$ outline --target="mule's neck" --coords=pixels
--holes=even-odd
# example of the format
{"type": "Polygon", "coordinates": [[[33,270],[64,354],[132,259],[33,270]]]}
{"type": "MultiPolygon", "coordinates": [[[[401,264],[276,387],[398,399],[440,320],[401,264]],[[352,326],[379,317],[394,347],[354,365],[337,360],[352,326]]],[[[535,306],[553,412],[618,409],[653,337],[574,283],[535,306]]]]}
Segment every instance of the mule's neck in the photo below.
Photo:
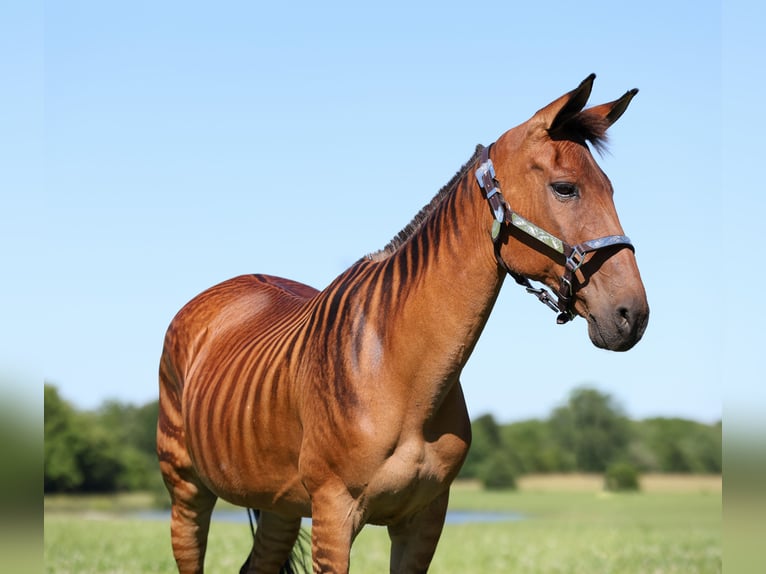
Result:
{"type": "Polygon", "coordinates": [[[468,359],[485,325],[506,275],[498,266],[490,233],[493,218],[474,176],[475,166],[465,170],[462,177],[412,234],[395,252],[379,263],[381,277],[391,277],[389,292],[381,291],[381,311],[386,315],[378,317],[378,323],[385,331],[380,333],[394,364],[388,366],[400,373],[410,385],[423,386],[423,392],[440,393],[438,386],[453,383],[468,359]]]}

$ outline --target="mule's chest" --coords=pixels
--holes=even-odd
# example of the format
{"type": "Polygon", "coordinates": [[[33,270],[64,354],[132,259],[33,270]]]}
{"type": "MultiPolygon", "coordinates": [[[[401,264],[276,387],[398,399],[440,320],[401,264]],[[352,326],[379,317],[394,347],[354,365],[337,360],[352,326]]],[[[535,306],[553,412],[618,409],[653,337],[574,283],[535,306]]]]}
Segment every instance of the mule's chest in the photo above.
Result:
{"type": "Polygon", "coordinates": [[[467,442],[453,434],[446,434],[431,442],[413,440],[401,444],[373,475],[365,490],[368,518],[369,523],[388,524],[395,522],[424,508],[437,497],[448,489],[460,469],[468,448],[467,442]]]}

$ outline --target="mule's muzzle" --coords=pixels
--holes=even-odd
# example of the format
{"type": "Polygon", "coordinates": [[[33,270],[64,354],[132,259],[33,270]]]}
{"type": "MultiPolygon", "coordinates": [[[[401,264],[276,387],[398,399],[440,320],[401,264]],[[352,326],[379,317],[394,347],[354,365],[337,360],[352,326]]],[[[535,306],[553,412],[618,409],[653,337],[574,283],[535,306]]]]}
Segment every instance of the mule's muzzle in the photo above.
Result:
{"type": "Polygon", "coordinates": [[[626,351],[632,348],[642,337],[647,327],[649,316],[649,307],[645,300],[638,300],[619,305],[604,313],[592,313],[588,315],[588,330],[591,341],[597,347],[613,351],[626,351]]]}

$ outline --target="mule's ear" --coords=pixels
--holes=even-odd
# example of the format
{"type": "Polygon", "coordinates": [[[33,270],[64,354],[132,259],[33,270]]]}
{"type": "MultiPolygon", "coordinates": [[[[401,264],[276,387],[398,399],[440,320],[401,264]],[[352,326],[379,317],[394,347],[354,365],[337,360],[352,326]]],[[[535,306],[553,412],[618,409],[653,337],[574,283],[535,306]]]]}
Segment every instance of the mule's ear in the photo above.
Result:
{"type": "Polygon", "coordinates": [[[538,112],[541,115],[546,119],[548,130],[553,131],[560,127],[584,108],[590,95],[596,75],[591,73],[586,79],[582,81],[578,87],[553,102],[538,112]]]}
{"type": "Polygon", "coordinates": [[[622,97],[615,101],[590,108],[586,111],[590,114],[594,114],[604,118],[610,126],[619,119],[625,111],[633,98],[637,94],[639,90],[634,88],[625,93],[622,97]]]}

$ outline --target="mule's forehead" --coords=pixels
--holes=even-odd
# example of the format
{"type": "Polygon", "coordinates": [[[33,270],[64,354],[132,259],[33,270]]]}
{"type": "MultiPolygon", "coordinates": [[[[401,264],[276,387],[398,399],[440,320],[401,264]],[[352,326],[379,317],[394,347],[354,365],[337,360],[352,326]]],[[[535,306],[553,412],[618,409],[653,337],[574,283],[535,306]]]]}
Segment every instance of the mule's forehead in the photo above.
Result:
{"type": "Polygon", "coordinates": [[[553,137],[542,122],[533,118],[532,119],[504,133],[497,141],[499,150],[502,155],[501,160],[518,169],[538,169],[546,172],[552,171],[562,176],[568,174],[581,180],[593,178],[602,182],[606,181],[606,177],[600,168],[589,146],[585,140],[574,138],[553,137]]]}
{"type": "Polygon", "coordinates": [[[547,142],[543,144],[543,149],[549,152],[541,154],[550,156],[551,167],[577,172],[584,177],[593,176],[603,176],[603,173],[599,167],[588,145],[584,142],[578,142],[570,140],[556,140],[548,138],[547,142]]]}
{"type": "Polygon", "coordinates": [[[608,177],[598,164],[587,144],[574,142],[566,140],[552,140],[550,147],[553,151],[550,166],[550,175],[552,179],[564,180],[578,185],[582,191],[588,190],[591,196],[595,193],[611,196],[613,192],[612,185],[608,177]]]}

